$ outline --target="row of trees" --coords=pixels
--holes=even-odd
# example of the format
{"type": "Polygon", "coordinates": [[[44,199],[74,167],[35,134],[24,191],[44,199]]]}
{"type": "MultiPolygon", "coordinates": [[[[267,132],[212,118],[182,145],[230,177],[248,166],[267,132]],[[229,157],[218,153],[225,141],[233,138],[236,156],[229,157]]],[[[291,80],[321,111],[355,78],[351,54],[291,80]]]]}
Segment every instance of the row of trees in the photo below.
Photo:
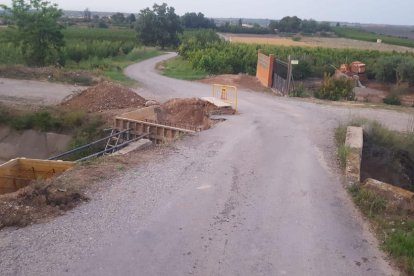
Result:
{"type": "Polygon", "coordinates": [[[55,4],[51,4],[47,1],[41,0],[32,0],[27,3],[23,0],[12,0],[11,8],[2,4],[0,6],[5,12],[5,18],[12,23],[14,27],[9,32],[8,38],[12,42],[20,49],[26,62],[31,65],[38,65],[42,66],[48,64],[59,62],[61,55],[61,50],[64,45],[64,37],[62,32],[63,26],[58,23],[58,19],[63,15],[63,11],[55,4]]]}
{"type": "Polygon", "coordinates": [[[269,24],[269,29],[275,32],[297,33],[301,32],[311,34],[309,33],[323,32],[327,32],[331,31],[331,27],[328,22],[324,22],[320,23],[312,19],[308,20],[303,20],[295,16],[291,17],[287,16],[278,21],[272,20],[269,24]]]}
{"type": "Polygon", "coordinates": [[[236,44],[220,40],[213,30],[200,30],[189,33],[185,33],[182,37],[179,49],[179,53],[191,63],[194,68],[206,71],[212,74],[234,73],[232,74],[244,73],[255,74],[257,62],[257,53],[260,48],[265,54],[273,54],[279,58],[286,59],[291,55],[291,58],[299,60],[299,64],[294,66],[293,73],[295,80],[304,79],[308,77],[323,77],[325,73],[335,73],[331,64],[338,66],[348,60],[363,60],[367,65],[367,76],[382,82],[398,84],[407,83],[414,87],[414,54],[410,53],[398,53],[351,49],[312,48],[296,47],[290,47],[266,45],[258,45],[236,44]],[[203,37],[202,43],[196,42],[203,37]]]}
{"type": "Polygon", "coordinates": [[[135,22],[136,22],[136,16],[132,13],[127,16],[126,16],[122,13],[118,12],[109,17],[105,17],[101,18],[97,14],[93,15],[91,11],[88,8],[84,10],[83,14],[83,18],[84,22],[96,22],[103,21],[107,23],[122,24],[131,24],[135,22]]]}

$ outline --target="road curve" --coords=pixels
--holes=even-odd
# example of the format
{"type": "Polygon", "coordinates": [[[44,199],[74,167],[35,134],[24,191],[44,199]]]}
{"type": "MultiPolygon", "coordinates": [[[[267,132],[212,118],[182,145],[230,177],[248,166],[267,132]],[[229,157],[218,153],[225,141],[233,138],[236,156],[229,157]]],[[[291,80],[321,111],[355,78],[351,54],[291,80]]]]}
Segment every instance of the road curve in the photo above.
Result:
{"type": "MultiPolygon", "coordinates": [[[[0,275],[398,275],[378,249],[378,244],[344,190],[336,164],[333,131],[339,122],[353,116],[363,116],[380,119],[390,126],[403,129],[408,121],[408,115],[389,111],[345,108],[313,104],[273,96],[266,94],[240,91],[240,115],[227,117],[226,121],[209,130],[179,141],[172,147],[157,150],[148,162],[128,171],[121,177],[102,183],[105,188],[88,203],[63,216],[44,224],[35,225],[22,229],[4,229],[0,234],[0,275]]],[[[209,95],[210,87],[203,84],[175,80],[158,75],[154,68],[154,64],[175,55],[169,54],[133,65],[126,69],[126,74],[142,83],[139,93],[160,100],[176,97],[209,95]]]]}

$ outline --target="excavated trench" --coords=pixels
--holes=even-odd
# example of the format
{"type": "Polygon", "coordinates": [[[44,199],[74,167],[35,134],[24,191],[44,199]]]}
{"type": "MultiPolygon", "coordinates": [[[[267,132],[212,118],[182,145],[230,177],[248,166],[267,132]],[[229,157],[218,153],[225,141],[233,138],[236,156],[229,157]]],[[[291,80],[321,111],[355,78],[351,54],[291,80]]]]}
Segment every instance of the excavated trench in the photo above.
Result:
{"type": "Polygon", "coordinates": [[[365,181],[367,178],[371,178],[403,188],[414,192],[414,158],[408,151],[398,150],[380,145],[373,140],[367,133],[364,133],[364,145],[362,154],[361,171],[361,182],[365,181]]]}

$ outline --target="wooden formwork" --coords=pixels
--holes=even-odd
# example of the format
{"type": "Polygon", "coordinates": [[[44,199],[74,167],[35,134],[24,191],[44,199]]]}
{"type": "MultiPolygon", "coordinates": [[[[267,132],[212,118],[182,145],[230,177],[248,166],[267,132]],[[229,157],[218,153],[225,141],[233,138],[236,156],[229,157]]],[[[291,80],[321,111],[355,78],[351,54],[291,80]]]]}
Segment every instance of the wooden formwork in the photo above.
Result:
{"type": "Polygon", "coordinates": [[[47,179],[60,174],[74,166],[75,162],[60,161],[42,160],[19,158],[17,159],[13,159],[6,163],[0,165],[0,194],[4,194],[13,192],[30,184],[31,181],[41,179],[47,179]]]}
{"type": "Polygon", "coordinates": [[[172,141],[182,136],[182,135],[197,132],[194,130],[192,130],[164,124],[155,122],[156,116],[154,107],[147,107],[139,110],[123,114],[119,116],[114,119],[114,128],[120,130],[125,130],[130,129],[129,135],[131,135],[130,139],[137,137],[144,134],[149,134],[149,139],[156,143],[167,143],[172,141]]]}
{"type": "Polygon", "coordinates": [[[143,134],[149,134],[148,138],[152,141],[156,143],[167,143],[172,141],[180,137],[185,134],[194,133],[195,131],[170,126],[149,122],[120,117],[115,117],[115,123],[114,128],[121,130],[130,129],[129,135],[131,135],[130,140],[143,134]]]}

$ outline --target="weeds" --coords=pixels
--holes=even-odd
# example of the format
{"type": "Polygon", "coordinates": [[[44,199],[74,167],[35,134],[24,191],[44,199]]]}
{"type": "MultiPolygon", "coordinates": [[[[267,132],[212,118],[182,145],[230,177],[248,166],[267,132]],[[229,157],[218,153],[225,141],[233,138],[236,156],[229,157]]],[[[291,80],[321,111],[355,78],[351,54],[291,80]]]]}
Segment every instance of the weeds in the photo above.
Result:
{"type": "Polygon", "coordinates": [[[350,151],[350,149],[349,147],[345,145],[341,145],[338,149],[337,153],[342,167],[345,168],[348,155],[350,151]]]}
{"type": "Polygon", "coordinates": [[[344,144],[346,139],[347,127],[349,126],[353,126],[360,127],[368,123],[368,120],[363,118],[359,118],[358,117],[351,119],[349,122],[341,124],[335,129],[335,140],[338,147],[344,144]]]}
{"type": "Polygon", "coordinates": [[[372,191],[361,188],[359,184],[355,184],[349,187],[348,190],[351,194],[355,202],[361,209],[364,214],[370,217],[377,215],[385,210],[386,206],[386,201],[381,197],[372,191]]]}
{"type": "Polygon", "coordinates": [[[414,273],[414,222],[412,214],[407,214],[394,208],[388,208],[386,200],[373,192],[362,187],[358,184],[354,184],[347,189],[349,191],[355,203],[360,209],[374,224],[380,237],[383,241],[383,249],[395,258],[400,267],[405,271],[410,274],[414,273]]]}
{"type": "Polygon", "coordinates": [[[353,85],[351,80],[347,79],[337,78],[328,74],[325,74],[320,90],[315,92],[315,97],[322,99],[326,99],[335,101],[344,99],[345,100],[354,100],[355,96],[353,89],[353,85]]]}
{"type": "Polygon", "coordinates": [[[392,92],[385,98],[383,100],[384,103],[390,105],[401,105],[401,101],[400,98],[399,93],[395,92],[392,92]]]}
{"type": "Polygon", "coordinates": [[[402,133],[392,131],[384,127],[377,122],[370,122],[369,127],[366,131],[367,135],[369,135],[372,142],[376,144],[390,149],[395,152],[400,151],[408,152],[414,161],[414,132],[402,133]]]}
{"type": "MultiPolygon", "coordinates": [[[[383,242],[383,249],[389,253],[406,273],[410,274],[414,274],[414,214],[399,209],[392,206],[392,204],[388,205],[387,200],[373,191],[366,189],[358,183],[356,183],[347,189],[356,205],[360,208],[361,212],[368,217],[375,227],[379,237],[383,242]]],[[[365,119],[357,118],[346,124],[342,124],[335,130],[335,138],[338,145],[338,154],[340,157],[346,154],[346,150],[344,144],[346,137],[346,129],[348,125],[355,126],[364,126],[365,132],[364,136],[369,134],[369,139],[377,144],[381,145],[390,149],[395,153],[405,151],[414,154],[414,132],[400,133],[388,130],[376,122],[372,122],[365,119]]]]}
{"type": "Polygon", "coordinates": [[[34,129],[40,131],[52,131],[60,133],[69,133],[73,136],[69,146],[69,149],[75,148],[88,143],[102,136],[102,130],[104,123],[103,119],[99,116],[88,114],[83,111],[78,110],[66,111],[59,111],[51,109],[47,109],[39,111],[22,113],[0,105],[0,125],[5,125],[13,129],[20,130],[34,129]]]}
{"type": "Polygon", "coordinates": [[[182,58],[183,57],[176,57],[178,58],[171,59],[167,61],[162,64],[164,67],[163,71],[163,75],[174,78],[188,80],[194,80],[201,79],[205,78],[208,74],[204,70],[194,69],[190,63],[182,58]]]}
{"type": "Polygon", "coordinates": [[[302,98],[307,97],[309,96],[308,92],[304,86],[303,83],[300,83],[299,85],[292,90],[289,94],[290,97],[300,97],[302,98]]]}

